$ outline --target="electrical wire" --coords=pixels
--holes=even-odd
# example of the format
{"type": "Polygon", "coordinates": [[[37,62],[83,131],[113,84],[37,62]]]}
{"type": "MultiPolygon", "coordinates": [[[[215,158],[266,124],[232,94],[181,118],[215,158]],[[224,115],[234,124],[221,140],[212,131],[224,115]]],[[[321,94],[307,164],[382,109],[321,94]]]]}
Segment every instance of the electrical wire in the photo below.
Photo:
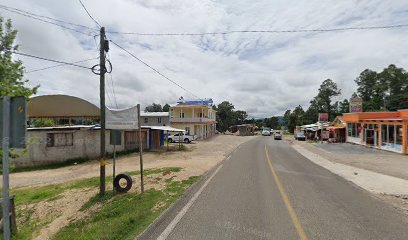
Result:
{"type": "Polygon", "coordinates": [[[91,33],[87,33],[76,29],[59,24],[55,22],[50,21],[43,19],[40,18],[32,15],[27,14],[17,11],[0,6],[0,10],[1,9],[14,13],[27,17],[33,19],[46,23],[61,27],[61,28],[65,29],[79,33],[90,36],[94,35],[91,33]]]}
{"type": "Polygon", "coordinates": [[[112,69],[112,65],[110,59],[110,55],[111,54],[107,53],[107,57],[106,61],[109,62],[110,66],[110,71],[106,72],[109,74],[112,88],[112,90],[114,101],[115,104],[117,109],[118,109],[117,99],[116,97],[115,86],[113,78],[112,69]]]}
{"type": "Polygon", "coordinates": [[[385,29],[404,28],[408,27],[408,24],[400,24],[396,25],[375,26],[349,27],[338,28],[318,29],[309,29],[287,30],[238,30],[218,32],[191,33],[149,33],[131,32],[127,32],[107,31],[107,33],[112,34],[130,35],[147,36],[192,36],[215,35],[226,35],[238,33],[299,33],[318,32],[316,33],[323,32],[335,32],[339,31],[360,30],[366,30],[385,29]]]}
{"type": "Polygon", "coordinates": [[[111,42],[116,46],[124,51],[137,60],[155,72],[172,83],[185,91],[189,93],[193,96],[200,99],[198,96],[182,86],[165,75],[163,74],[159,71],[133,54],[115,42],[111,40],[108,40],[111,42]]]}
{"type": "Polygon", "coordinates": [[[73,66],[86,69],[93,70],[89,67],[88,67],[80,65],[74,63],[66,62],[58,60],[51,59],[37,56],[20,52],[14,51],[5,51],[7,52],[23,56],[39,59],[41,60],[53,62],[62,64],[67,65],[73,66]]]}
{"type": "Polygon", "coordinates": [[[4,5],[0,4],[0,8],[5,9],[9,9],[20,12],[25,14],[30,15],[41,18],[43,18],[54,21],[78,27],[85,28],[92,31],[98,31],[98,29],[91,28],[87,26],[70,22],[46,16],[30,12],[20,9],[4,5]]]}
{"type": "MultiPolygon", "coordinates": [[[[68,65],[65,63],[61,63],[63,64],[59,64],[55,65],[42,68],[32,70],[24,72],[26,73],[26,74],[40,71],[49,69],[58,67],[68,65]]],[[[99,57],[95,57],[97,58],[92,58],[79,61],[74,62],[70,62],[73,64],[85,62],[97,59],[99,59],[99,57]]]]}
{"type": "Polygon", "coordinates": [[[85,6],[82,2],[81,0],[79,0],[79,1],[83,8],[91,19],[99,26],[100,29],[101,27],[101,26],[92,16],[85,6]]]}

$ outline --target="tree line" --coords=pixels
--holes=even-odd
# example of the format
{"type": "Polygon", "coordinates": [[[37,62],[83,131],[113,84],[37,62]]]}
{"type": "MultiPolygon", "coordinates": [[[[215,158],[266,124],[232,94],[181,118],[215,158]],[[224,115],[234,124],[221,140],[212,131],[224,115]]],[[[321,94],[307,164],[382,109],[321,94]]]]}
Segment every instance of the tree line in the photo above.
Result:
{"type": "MultiPolygon", "coordinates": [[[[394,111],[400,109],[408,108],[408,74],[405,69],[396,67],[393,63],[379,72],[369,69],[365,70],[354,80],[357,86],[356,92],[352,93],[352,98],[360,97],[363,101],[362,107],[365,112],[369,111],[373,112],[378,111],[394,111]]],[[[296,126],[315,123],[318,121],[318,113],[329,113],[329,121],[333,121],[335,117],[349,112],[350,104],[348,98],[341,101],[334,101],[335,97],[341,95],[341,90],[334,81],[330,79],[325,79],[319,87],[318,93],[310,102],[310,104],[306,111],[300,105],[291,110],[286,111],[283,118],[284,125],[292,132],[296,126]]]]}

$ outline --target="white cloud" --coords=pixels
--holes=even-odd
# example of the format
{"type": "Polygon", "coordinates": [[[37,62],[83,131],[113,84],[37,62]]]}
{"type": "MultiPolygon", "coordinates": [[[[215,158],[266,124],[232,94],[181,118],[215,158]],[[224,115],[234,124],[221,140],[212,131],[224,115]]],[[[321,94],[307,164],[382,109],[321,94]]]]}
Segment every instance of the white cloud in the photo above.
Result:
{"type": "MultiPolygon", "coordinates": [[[[343,92],[342,98],[348,98],[355,89],[354,80],[365,68],[380,70],[392,63],[408,69],[408,50],[404,43],[408,33],[408,29],[390,29],[384,30],[350,31],[326,33],[244,34],[193,36],[144,36],[107,34],[108,38],[112,39],[181,85],[201,97],[211,97],[217,102],[229,100],[239,109],[247,110],[251,116],[261,117],[279,114],[298,105],[307,106],[311,98],[316,95],[320,83],[327,78],[335,80],[343,92]]],[[[359,0],[331,1],[311,0],[307,1],[281,0],[270,1],[228,0],[215,1],[207,0],[132,0],[103,1],[89,0],[84,2],[94,17],[110,31],[137,32],[147,33],[154,32],[213,32],[233,30],[274,30],[383,25],[408,23],[408,3],[404,0],[381,1],[377,0],[359,0]]],[[[191,97],[186,92],[164,79],[111,44],[110,57],[113,64],[113,75],[117,100],[121,108],[139,103],[145,105],[153,102],[174,103],[180,96],[191,97]]],[[[12,19],[19,32],[18,41],[23,52],[66,61],[75,61],[97,56],[97,47],[93,38],[0,10],[1,15],[12,19]]],[[[74,95],[98,104],[99,92],[99,78],[89,71],[72,67],[61,67],[26,75],[33,84],[41,84],[40,94],[51,94],[60,93],[74,95]]],[[[4,4],[40,14],[97,28],[77,1],[62,1],[40,0],[35,2],[27,0],[16,1],[6,0],[4,4]]],[[[21,57],[28,71],[53,64],[21,57]]],[[[111,83],[107,75],[107,105],[114,106],[111,83]]],[[[90,66],[97,64],[96,60],[82,64],[90,66]]]]}

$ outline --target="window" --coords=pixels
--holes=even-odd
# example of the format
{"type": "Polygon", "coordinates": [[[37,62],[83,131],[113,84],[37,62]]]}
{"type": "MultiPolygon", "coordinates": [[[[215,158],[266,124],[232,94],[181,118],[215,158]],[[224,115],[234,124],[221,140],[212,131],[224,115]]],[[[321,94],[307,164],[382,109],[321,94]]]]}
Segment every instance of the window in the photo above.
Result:
{"type": "Polygon", "coordinates": [[[186,127],[185,130],[186,130],[186,134],[189,135],[190,135],[190,127],[186,127]]]}
{"type": "Polygon", "coordinates": [[[388,142],[388,125],[382,125],[381,131],[383,132],[381,132],[382,138],[382,145],[386,145],[388,142]]]}
{"type": "Polygon", "coordinates": [[[47,147],[56,147],[69,146],[73,146],[73,133],[47,133],[47,147]]]}
{"type": "Polygon", "coordinates": [[[180,112],[179,116],[180,118],[184,118],[184,112],[180,112]]]}
{"type": "Polygon", "coordinates": [[[144,123],[148,123],[148,118],[146,116],[144,119],[144,123]]]}
{"type": "Polygon", "coordinates": [[[162,123],[162,118],[160,117],[158,117],[157,121],[158,119],[158,123],[162,123]]]}
{"type": "Polygon", "coordinates": [[[400,125],[396,125],[396,144],[398,144],[402,145],[402,126],[400,125]]]}
{"type": "Polygon", "coordinates": [[[357,123],[349,123],[347,124],[348,132],[348,136],[350,137],[354,137],[359,138],[360,136],[359,128],[359,124],[357,123]]]}
{"type": "Polygon", "coordinates": [[[389,143],[394,144],[395,142],[395,126],[393,125],[389,125],[388,128],[388,137],[389,143]]]}

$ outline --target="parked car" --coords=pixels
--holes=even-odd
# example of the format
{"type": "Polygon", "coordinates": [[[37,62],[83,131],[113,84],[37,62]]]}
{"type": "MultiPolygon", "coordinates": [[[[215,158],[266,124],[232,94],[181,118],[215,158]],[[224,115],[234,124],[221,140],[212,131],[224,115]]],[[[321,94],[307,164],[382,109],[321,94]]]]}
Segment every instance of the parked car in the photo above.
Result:
{"type": "Polygon", "coordinates": [[[274,140],[282,140],[282,136],[280,132],[281,131],[275,131],[274,136],[274,140]]]}
{"type": "Polygon", "coordinates": [[[296,140],[305,141],[306,139],[306,138],[303,132],[296,132],[294,136],[296,140]]]}
{"type": "Polygon", "coordinates": [[[172,135],[168,136],[168,139],[169,143],[176,142],[181,142],[181,141],[185,143],[191,143],[191,142],[196,140],[196,137],[192,135],[189,135],[185,133],[179,133],[172,135]]]}
{"type": "Polygon", "coordinates": [[[271,136],[271,129],[269,128],[263,128],[262,131],[262,135],[265,136],[271,136]]]}

